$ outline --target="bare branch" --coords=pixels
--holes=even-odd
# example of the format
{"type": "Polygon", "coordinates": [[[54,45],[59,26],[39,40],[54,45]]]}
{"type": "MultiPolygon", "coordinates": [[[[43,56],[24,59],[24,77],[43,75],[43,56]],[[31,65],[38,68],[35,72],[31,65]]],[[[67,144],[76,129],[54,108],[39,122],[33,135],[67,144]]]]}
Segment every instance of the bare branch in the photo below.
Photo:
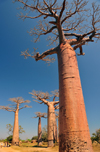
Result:
{"type": "Polygon", "coordinates": [[[29,51],[30,50],[27,50],[23,52],[21,52],[21,55],[25,57],[25,58],[30,57],[35,58],[36,61],[41,59],[42,60],[49,64],[49,63],[53,63],[55,60],[55,58],[51,57],[52,58],[48,57],[45,56],[51,55],[57,53],[56,48],[51,48],[53,49],[50,49],[46,51],[40,56],[38,52],[37,51],[37,54],[35,50],[31,55],[29,51]]]}
{"type": "MultiPolygon", "coordinates": [[[[86,6],[88,2],[87,0],[72,0],[71,2],[66,0],[62,0],[64,1],[60,3],[57,3],[57,0],[52,1],[48,0],[43,0],[42,2],[38,0],[33,0],[32,5],[30,5],[30,2],[22,0],[14,0],[23,4],[23,7],[20,8],[28,12],[26,15],[21,14],[20,17],[25,19],[26,18],[34,19],[39,18],[43,19],[43,22],[41,19],[29,33],[35,37],[35,42],[37,42],[40,38],[40,36],[45,35],[51,33],[55,36],[53,37],[50,36],[47,40],[51,40],[51,44],[59,39],[59,44],[65,42],[65,36],[70,45],[74,45],[73,49],[74,47],[75,51],[78,47],[80,50],[80,54],[77,55],[84,55],[83,51],[82,50],[82,45],[84,45],[88,42],[94,42],[93,38],[98,39],[96,40],[100,39],[100,30],[99,26],[100,22],[100,5],[96,6],[96,3],[92,3],[92,12],[91,10],[86,8],[86,6]],[[32,11],[33,13],[32,12],[33,15],[31,17],[30,12],[32,11]],[[72,37],[76,37],[76,39],[72,39],[72,37]],[[91,25],[90,22],[90,18],[91,20],[91,25]]],[[[24,53],[23,51],[22,54],[25,58],[30,57],[34,58],[36,61],[41,60],[42,60],[48,63],[52,62],[56,59],[47,57],[49,55],[56,54],[58,50],[57,46],[56,48],[50,49],[41,54],[35,52],[31,55],[27,49],[24,53]]]]}
{"type": "Polygon", "coordinates": [[[48,104],[48,101],[45,99],[49,99],[50,96],[48,92],[44,93],[44,92],[32,90],[34,91],[28,93],[31,94],[32,94],[32,98],[36,99],[33,101],[39,102],[37,103],[43,104],[41,103],[48,104]],[[39,100],[43,102],[41,102],[37,101],[35,100],[39,100]]]}
{"type": "Polygon", "coordinates": [[[11,104],[7,106],[0,106],[0,109],[3,109],[8,111],[11,112],[11,111],[16,112],[16,110],[20,110],[24,108],[31,108],[31,106],[25,105],[24,106],[24,107],[19,108],[20,104],[25,103],[30,103],[30,101],[28,100],[23,101],[25,100],[21,97],[18,97],[14,98],[10,98],[9,101],[15,102],[15,104],[11,104]]]}
{"type": "Polygon", "coordinates": [[[18,109],[20,110],[24,108],[32,108],[32,106],[24,105],[25,106],[18,109]]]}
{"type": "Polygon", "coordinates": [[[39,53],[36,54],[35,59],[37,61],[44,58],[49,55],[51,55],[57,53],[57,48],[58,47],[54,48],[48,50],[44,52],[40,55],[39,53]]]}
{"type": "Polygon", "coordinates": [[[59,110],[59,105],[58,105],[54,107],[56,111],[58,108],[59,110]]]}
{"type": "Polygon", "coordinates": [[[54,26],[52,27],[47,31],[43,34],[45,35],[52,32],[56,27],[57,29],[57,26],[54,26]]]}
{"type": "MultiPolygon", "coordinates": [[[[49,101],[45,100],[47,99],[51,99],[49,98],[53,96],[58,97],[58,91],[57,90],[53,91],[52,90],[52,94],[47,93],[49,92],[44,93],[44,92],[32,90],[34,91],[28,93],[31,94],[32,94],[32,98],[35,100],[32,100],[41,104],[43,103],[47,105],[49,104],[49,101]]],[[[55,105],[59,103],[59,101],[54,101],[52,102],[54,106],[55,105]]]]}
{"type": "Polygon", "coordinates": [[[1,109],[11,112],[15,112],[15,109],[11,108],[8,106],[0,106],[0,110],[1,109]]]}
{"type": "Polygon", "coordinates": [[[63,6],[60,13],[59,18],[61,18],[64,10],[65,10],[65,4],[66,0],[63,1],[63,6]]]}
{"type": "Polygon", "coordinates": [[[55,101],[54,104],[55,105],[59,103],[59,101],[55,101]]]}

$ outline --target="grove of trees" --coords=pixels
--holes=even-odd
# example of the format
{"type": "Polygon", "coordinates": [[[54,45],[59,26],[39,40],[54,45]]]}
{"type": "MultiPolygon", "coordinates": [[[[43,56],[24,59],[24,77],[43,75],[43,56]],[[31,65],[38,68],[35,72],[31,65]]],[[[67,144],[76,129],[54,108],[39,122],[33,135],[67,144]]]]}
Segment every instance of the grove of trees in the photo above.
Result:
{"type": "Polygon", "coordinates": [[[60,101],[55,101],[55,98],[58,97],[59,94],[57,90],[53,91],[52,90],[52,94],[47,93],[49,92],[43,93],[45,92],[37,91],[33,90],[33,91],[29,93],[33,95],[32,96],[33,100],[41,104],[43,103],[47,105],[48,107],[47,117],[48,121],[48,129],[47,127],[48,135],[48,147],[53,147],[54,145],[54,141],[56,134],[55,135],[56,131],[56,123],[55,119],[56,121],[55,114],[55,110],[56,106],[59,102],[60,101]],[[47,100],[51,97],[54,96],[53,99],[53,101],[49,101],[47,100]]]}
{"type": "Polygon", "coordinates": [[[34,36],[36,42],[39,40],[40,36],[49,34],[48,40],[50,40],[52,45],[55,41],[57,43],[56,47],[50,49],[45,51],[40,55],[38,51],[31,54],[27,50],[21,54],[26,57],[30,57],[35,58],[36,61],[43,60],[47,62],[54,61],[54,58],[47,57],[48,55],[57,54],[58,60],[59,84],[59,141],[59,152],[68,151],[75,151],[88,152],[93,151],[92,147],[87,119],[86,114],[82,90],[79,73],[76,55],[75,49],[79,48],[80,52],[78,55],[84,55],[83,50],[83,46],[90,42],[94,42],[94,39],[100,39],[100,31],[99,27],[100,19],[100,8],[94,3],[92,3],[92,8],[87,8],[88,0],[70,0],[72,1],[64,0],[61,1],[57,0],[41,0],[43,1],[35,0],[31,1],[27,0],[28,1],[20,0],[14,0],[22,4],[21,9],[27,12],[25,15],[21,12],[20,18],[24,19],[28,18],[33,19],[40,19],[30,32],[30,34],[34,36]]]}
{"type": "MultiPolygon", "coordinates": [[[[37,52],[35,47],[34,50],[31,54],[28,49],[21,54],[26,58],[29,57],[33,58],[37,61],[42,60],[48,63],[54,62],[55,58],[47,56],[56,54],[58,62],[59,83],[59,101],[55,101],[55,98],[58,97],[58,92],[56,91],[52,92],[52,95],[46,92],[46,93],[39,91],[34,91],[34,90],[30,93],[36,102],[40,104],[45,103],[48,108],[48,124],[47,128],[48,134],[48,146],[54,146],[54,140],[56,137],[56,122],[55,109],[58,108],[57,104],[59,103],[59,152],[93,152],[92,143],[90,137],[89,128],[86,113],[81,83],[77,61],[77,56],[84,55],[86,54],[83,51],[83,46],[91,42],[91,43],[95,41],[100,39],[100,6],[96,5],[96,3],[92,3],[88,9],[88,0],[60,0],[62,1],[56,0],[12,0],[15,2],[19,2],[21,5],[22,12],[27,12],[24,14],[22,13],[18,15],[22,19],[29,18],[38,21],[30,32],[30,35],[34,37],[34,42],[38,42],[42,36],[45,36],[48,41],[50,46],[54,44],[54,46],[47,50],[46,50],[41,54],[37,52]],[[76,49],[79,49],[79,53],[76,54],[76,49]],[[53,97],[52,101],[49,101],[50,97],[53,97]]],[[[6,110],[10,112],[14,112],[15,116],[14,123],[12,144],[19,145],[19,133],[18,116],[19,110],[30,106],[26,105],[20,108],[18,107],[23,103],[30,103],[29,99],[24,101],[20,96],[16,98],[10,98],[11,101],[15,103],[15,105],[9,106],[0,106],[0,109],[6,110]]],[[[93,135],[92,142],[95,138],[99,141],[100,130],[97,130],[93,135]]],[[[41,128],[40,118],[39,120],[39,129],[41,128]]]]}

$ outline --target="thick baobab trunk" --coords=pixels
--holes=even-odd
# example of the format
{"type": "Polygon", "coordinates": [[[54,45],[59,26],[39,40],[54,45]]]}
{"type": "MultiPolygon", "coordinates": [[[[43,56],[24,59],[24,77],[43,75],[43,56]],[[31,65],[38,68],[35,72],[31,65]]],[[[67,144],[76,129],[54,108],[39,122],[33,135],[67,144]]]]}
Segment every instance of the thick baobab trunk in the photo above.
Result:
{"type": "Polygon", "coordinates": [[[12,145],[17,145],[18,147],[19,143],[19,129],[18,116],[18,110],[16,110],[15,115],[14,123],[13,134],[12,145]]]}
{"type": "Polygon", "coordinates": [[[58,135],[57,126],[57,122],[55,118],[55,141],[58,142],[58,135]]]}
{"type": "Polygon", "coordinates": [[[55,116],[54,105],[53,104],[49,104],[48,109],[48,147],[53,147],[54,145],[53,140],[54,142],[54,129],[55,125],[54,120],[55,122],[55,116]]]}
{"type": "Polygon", "coordinates": [[[41,118],[39,116],[38,129],[38,145],[41,146],[42,144],[42,136],[41,123],[41,118]]]}
{"type": "Polygon", "coordinates": [[[84,152],[93,152],[92,146],[90,138],[89,129],[86,114],[84,102],[81,85],[78,67],[77,63],[76,54],[72,47],[66,42],[66,44],[65,45],[61,44],[59,47],[58,55],[59,75],[59,101],[60,105],[59,112],[59,152],[84,152]]]}

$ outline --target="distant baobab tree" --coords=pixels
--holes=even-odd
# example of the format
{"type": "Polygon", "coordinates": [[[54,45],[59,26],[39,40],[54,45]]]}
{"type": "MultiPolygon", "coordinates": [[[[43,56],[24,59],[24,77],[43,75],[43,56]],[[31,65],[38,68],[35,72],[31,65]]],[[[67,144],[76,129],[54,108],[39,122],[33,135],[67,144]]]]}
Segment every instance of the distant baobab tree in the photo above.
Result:
{"type": "Polygon", "coordinates": [[[46,116],[48,115],[46,113],[36,112],[35,113],[36,117],[31,117],[34,118],[39,118],[38,121],[38,145],[41,146],[42,144],[42,135],[41,122],[41,118],[48,118],[46,116]]]}
{"type": "Polygon", "coordinates": [[[55,101],[55,98],[58,97],[58,91],[55,90],[54,92],[53,90],[51,96],[47,91],[46,93],[39,91],[34,91],[34,90],[29,94],[32,94],[32,98],[34,98],[34,102],[35,101],[41,104],[43,103],[47,105],[48,107],[48,115],[47,113],[48,121],[48,130],[47,128],[48,134],[48,147],[53,147],[54,145],[53,140],[54,142],[55,130],[54,132],[55,126],[55,107],[59,102],[60,101],[55,101]],[[51,97],[54,96],[53,99],[53,101],[49,101],[47,100],[51,97]]]}
{"type": "Polygon", "coordinates": [[[93,152],[92,144],[91,142],[88,124],[86,114],[83,95],[82,90],[79,73],[76,55],[75,49],[79,48],[80,53],[77,55],[84,55],[83,50],[83,46],[90,42],[94,42],[94,39],[99,41],[100,37],[100,6],[96,6],[95,2],[88,6],[88,0],[61,0],[63,1],[55,0],[40,0],[42,1],[36,0],[31,1],[29,0],[13,0],[21,3],[21,9],[27,12],[25,15],[22,13],[18,16],[23,19],[29,18],[34,20],[35,19],[39,21],[34,23],[34,28],[30,30],[30,35],[34,35],[34,42],[40,41],[40,36],[49,34],[49,36],[45,38],[50,41],[50,45],[57,41],[57,46],[49,49],[45,51],[41,54],[34,52],[32,54],[27,50],[21,54],[26,57],[30,57],[35,58],[36,61],[41,60],[48,62],[54,61],[54,58],[47,57],[48,55],[57,54],[58,60],[59,82],[59,100],[60,104],[59,113],[59,151],[62,152],[66,151],[67,152],[81,151],[82,152],[93,152]]]}
{"type": "Polygon", "coordinates": [[[57,111],[56,110],[55,115],[56,121],[55,119],[56,123],[56,141],[58,142],[59,141],[58,137],[59,133],[59,111],[57,111]],[[58,120],[58,128],[57,125],[57,118],[58,120]]]}
{"type": "Polygon", "coordinates": [[[28,100],[23,101],[25,100],[21,97],[17,97],[15,98],[10,98],[9,101],[11,101],[15,103],[16,104],[11,104],[7,106],[0,106],[0,110],[1,109],[11,112],[14,112],[15,117],[14,120],[13,134],[12,145],[14,145],[18,146],[19,144],[19,129],[18,116],[19,110],[23,109],[24,108],[29,108],[32,106],[24,105],[23,107],[19,108],[20,105],[24,103],[30,103],[30,101],[28,100]]]}

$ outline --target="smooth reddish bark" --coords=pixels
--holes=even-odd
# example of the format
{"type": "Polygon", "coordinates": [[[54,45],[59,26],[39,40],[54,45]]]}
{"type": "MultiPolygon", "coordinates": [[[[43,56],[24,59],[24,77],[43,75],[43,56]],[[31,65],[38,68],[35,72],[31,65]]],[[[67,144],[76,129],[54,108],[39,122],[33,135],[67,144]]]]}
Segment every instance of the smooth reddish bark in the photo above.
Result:
{"type": "Polygon", "coordinates": [[[57,125],[57,121],[55,119],[55,141],[58,142],[58,136],[57,125]]]}
{"type": "Polygon", "coordinates": [[[55,115],[54,102],[50,102],[50,104],[48,101],[48,147],[53,147],[54,146],[54,142],[55,130],[55,115]]]}
{"type": "Polygon", "coordinates": [[[18,116],[18,108],[15,112],[14,126],[13,130],[13,134],[12,145],[19,145],[19,129],[18,116]]]}
{"type": "Polygon", "coordinates": [[[59,47],[58,54],[57,52],[58,57],[59,75],[59,99],[60,103],[59,114],[59,152],[73,152],[77,151],[82,152],[93,152],[91,141],[90,137],[88,124],[86,114],[83,96],[80,79],[78,67],[77,63],[76,54],[72,47],[66,42],[66,44],[61,44],[59,47]]]}
{"type": "Polygon", "coordinates": [[[38,126],[38,145],[41,146],[42,144],[42,135],[41,122],[41,117],[39,117],[38,126]]]}

